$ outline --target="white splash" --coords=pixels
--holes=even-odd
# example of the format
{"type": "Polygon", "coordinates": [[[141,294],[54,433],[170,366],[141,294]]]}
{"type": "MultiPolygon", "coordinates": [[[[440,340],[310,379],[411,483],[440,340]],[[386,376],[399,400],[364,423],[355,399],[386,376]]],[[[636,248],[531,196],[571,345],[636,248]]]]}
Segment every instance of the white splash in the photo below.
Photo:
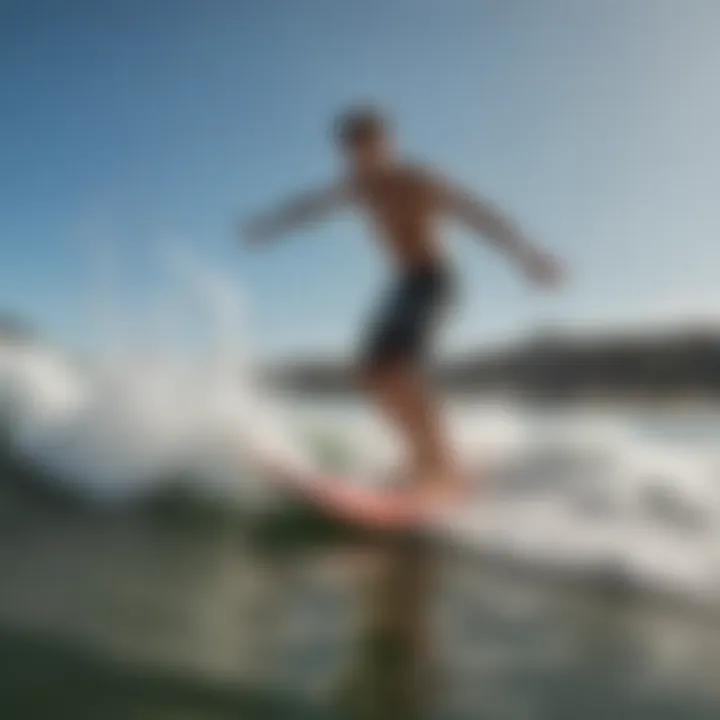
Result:
{"type": "Polygon", "coordinates": [[[0,405],[8,421],[15,450],[62,482],[101,500],[128,500],[142,497],[180,474],[194,480],[197,493],[222,491],[230,497],[239,497],[249,489],[248,476],[261,453],[278,456],[294,464],[307,463],[279,420],[277,404],[263,391],[253,371],[247,345],[240,342],[241,304],[233,287],[186,255],[176,254],[173,268],[185,293],[173,292],[175,313],[168,312],[169,305],[162,297],[163,313],[147,312],[157,325],[150,343],[146,333],[137,332],[142,342],[127,341],[110,353],[106,348],[81,365],[42,345],[0,345],[0,405]],[[173,338],[172,328],[182,328],[182,316],[191,305],[203,312],[210,339],[205,346],[186,348],[173,338]]]}

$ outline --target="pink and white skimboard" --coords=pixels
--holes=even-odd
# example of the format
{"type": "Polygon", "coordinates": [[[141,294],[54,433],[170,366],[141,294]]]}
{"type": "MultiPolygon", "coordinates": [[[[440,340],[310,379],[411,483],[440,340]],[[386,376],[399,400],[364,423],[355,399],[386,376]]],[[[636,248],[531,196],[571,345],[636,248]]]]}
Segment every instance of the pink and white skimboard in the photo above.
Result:
{"type": "Polygon", "coordinates": [[[433,524],[436,514],[406,492],[392,488],[379,488],[366,485],[348,477],[335,477],[312,471],[300,470],[276,461],[271,461],[263,464],[269,475],[277,485],[323,513],[339,521],[373,530],[384,531],[405,531],[433,524]]]}

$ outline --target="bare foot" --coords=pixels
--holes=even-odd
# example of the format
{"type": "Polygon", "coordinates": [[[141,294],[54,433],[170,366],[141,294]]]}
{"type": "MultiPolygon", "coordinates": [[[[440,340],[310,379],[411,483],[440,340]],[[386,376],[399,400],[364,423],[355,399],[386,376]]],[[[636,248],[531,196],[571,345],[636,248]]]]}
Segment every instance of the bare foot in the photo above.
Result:
{"type": "Polygon", "coordinates": [[[419,502],[424,511],[429,512],[441,511],[446,507],[457,504],[464,496],[467,490],[467,479],[455,467],[428,472],[415,477],[414,486],[410,491],[411,495],[419,502]]]}

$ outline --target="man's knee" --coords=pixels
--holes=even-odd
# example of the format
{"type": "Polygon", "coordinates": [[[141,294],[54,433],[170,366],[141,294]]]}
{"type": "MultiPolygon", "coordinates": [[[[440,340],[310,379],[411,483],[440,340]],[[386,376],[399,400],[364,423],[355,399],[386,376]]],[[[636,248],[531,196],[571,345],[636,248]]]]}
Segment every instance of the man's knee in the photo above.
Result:
{"type": "Polygon", "coordinates": [[[365,363],[359,368],[358,375],[360,385],[365,388],[372,389],[387,382],[389,376],[389,372],[386,365],[377,363],[365,363]]]}
{"type": "Polygon", "coordinates": [[[373,361],[364,363],[360,368],[359,373],[360,382],[363,386],[371,388],[397,382],[400,377],[407,372],[409,364],[406,359],[397,357],[381,359],[377,359],[373,361]]]}

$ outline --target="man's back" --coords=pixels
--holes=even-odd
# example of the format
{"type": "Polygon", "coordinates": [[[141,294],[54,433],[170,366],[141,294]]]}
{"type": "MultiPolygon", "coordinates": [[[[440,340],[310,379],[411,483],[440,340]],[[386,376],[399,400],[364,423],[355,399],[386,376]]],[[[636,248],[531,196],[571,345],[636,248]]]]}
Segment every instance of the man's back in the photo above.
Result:
{"type": "Polygon", "coordinates": [[[409,269],[433,265],[441,259],[442,253],[435,227],[439,206],[438,199],[426,177],[418,168],[408,165],[397,165],[376,173],[357,176],[352,180],[352,195],[368,215],[378,232],[379,237],[392,256],[402,268],[409,269]]]}

